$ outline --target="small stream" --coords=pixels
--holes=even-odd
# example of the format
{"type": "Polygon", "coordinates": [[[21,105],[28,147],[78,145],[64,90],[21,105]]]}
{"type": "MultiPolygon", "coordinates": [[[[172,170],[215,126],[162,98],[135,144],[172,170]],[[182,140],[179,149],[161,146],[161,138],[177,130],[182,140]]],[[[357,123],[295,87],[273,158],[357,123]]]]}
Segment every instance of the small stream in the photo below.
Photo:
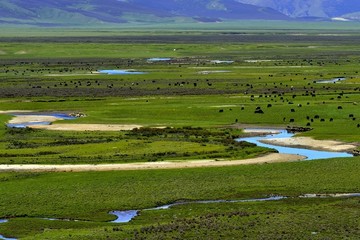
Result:
{"type": "MultiPolygon", "coordinates": [[[[108,212],[113,215],[114,215],[118,218],[115,220],[111,223],[128,223],[137,216],[138,216],[141,211],[165,210],[174,206],[190,204],[200,204],[223,203],[237,203],[254,202],[277,201],[287,199],[290,197],[282,196],[271,196],[266,198],[251,199],[235,200],[216,200],[196,201],[180,202],[164,205],[158,207],[140,210],[115,211],[108,212]]],[[[344,194],[305,194],[294,198],[341,198],[360,197],[360,193],[346,193],[344,194]]]]}
{"type": "Polygon", "coordinates": [[[288,147],[278,146],[261,142],[261,140],[276,138],[290,138],[294,136],[294,133],[289,133],[285,130],[265,130],[271,132],[280,132],[278,133],[272,133],[268,135],[264,136],[260,136],[244,138],[237,139],[237,141],[244,141],[256,144],[258,146],[275,149],[280,153],[289,154],[295,154],[305,156],[307,161],[308,160],[327,159],[331,158],[346,157],[353,157],[353,155],[346,152],[336,152],[326,151],[314,150],[296,147],[288,147]]]}
{"type": "MultiPolygon", "coordinates": [[[[109,222],[112,223],[127,223],[134,219],[142,211],[148,211],[165,210],[175,206],[190,204],[200,204],[223,203],[236,203],[257,202],[274,201],[278,201],[291,198],[290,197],[275,195],[277,196],[272,196],[265,198],[246,199],[238,200],[213,200],[193,201],[175,202],[175,203],[163,205],[158,207],[139,210],[114,211],[109,212],[109,214],[116,216],[116,220],[109,222]]],[[[338,194],[307,194],[301,195],[297,197],[293,197],[290,199],[302,198],[343,198],[360,197],[360,193],[342,193],[338,194]]],[[[60,219],[52,218],[38,218],[43,219],[51,221],[70,221],[77,222],[81,220],[60,219]]],[[[18,240],[15,238],[8,238],[0,234],[0,240],[18,240]]],[[[8,222],[8,219],[0,219],[0,224],[4,224],[8,222]]]]}
{"type": "MultiPolygon", "coordinates": [[[[255,202],[272,201],[276,201],[281,200],[286,198],[287,197],[277,196],[271,196],[273,197],[263,198],[254,199],[236,200],[216,200],[198,201],[178,202],[165,205],[153,208],[149,208],[141,210],[142,211],[148,211],[161,210],[168,209],[174,206],[176,206],[188,204],[199,204],[220,203],[228,203],[249,202],[255,202]]],[[[125,223],[129,222],[139,214],[140,210],[130,210],[126,211],[112,211],[108,213],[114,215],[118,218],[115,220],[111,222],[113,223],[125,223]]]]}
{"type": "MultiPolygon", "coordinates": [[[[146,211],[161,210],[168,209],[174,206],[184,205],[189,204],[201,204],[222,203],[232,203],[249,202],[270,201],[276,201],[284,199],[288,198],[287,197],[279,196],[270,196],[272,197],[256,199],[234,200],[215,200],[197,201],[177,202],[175,203],[164,205],[158,207],[145,209],[141,210],[142,211],[146,211]]],[[[118,218],[115,220],[111,222],[113,223],[125,223],[129,222],[139,214],[140,210],[130,210],[126,211],[112,211],[108,213],[114,215],[118,218]]]]}

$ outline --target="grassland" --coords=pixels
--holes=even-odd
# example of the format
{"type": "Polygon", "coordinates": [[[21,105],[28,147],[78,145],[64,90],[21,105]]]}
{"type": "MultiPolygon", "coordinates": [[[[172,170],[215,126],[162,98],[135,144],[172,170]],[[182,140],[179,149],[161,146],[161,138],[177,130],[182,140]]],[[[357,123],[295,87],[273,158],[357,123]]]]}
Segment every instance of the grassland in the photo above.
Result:
{"type": "MultiPolygon", "coordinates": [[[[359,144],[359,104],[360,99],[359,64],[359,38],[355,27],[346,30],[332,29],[319,31],[296,28],[288,34],[280,27],[275,32],[234,31],[168,32],[161,30],[155,33],[141,32],[121,33],[110,30],[102,38],[99,32],[66,32],[63,38],[57,37],[57,32],[46,34],[35,29],[34,38],[25,38],[10,32],[0,39],[0,110],[29,110],[41,112],[83,112],[87,117],[53,123],[139,124],[146,128],[120,132],[61,132],[41,130],[7,128],[5,124],[12,116],[0,114],[0,160],[1,164],[28,163],[56,164],[145,162],[152,161],[198,159],[242,159],[261,155],[273,151],[249,144],[234,142],[235,138],[246,135],[240,130],[244,125],[281,127],[292,126],[310,127],[314,130],[301,134],[318,139],[330,139],[359,144]],[[101,69],[133,69],[147,73],[139,75],[106,75],[93,73],[101,69]],[[147,62],[150,57],[172,57],[170,62],[147,62]],[[347,80],[335,83],[321,83],[317,82],[342,77],[347,80]],[[233,60],[234,64],[215,64],[210,60],[233,60]],[[264,111],[261,115],[254,112],[258,106],[264,111]]],[[[67,173],[0,173],[0,217],[11,221],[0,224],[0,234],[28,239],[216,239],[222,238],[267,239],[341,239],[345,238],[354,239],[360,234],[358,225],[359,207],[358,198],[342,199],[300,199],[296,197],[305,193],[341,193],[360,192],[359,179],[359,157],[344,159],[215,168],[192,169],[67,173]],[[196,204],[184,205],[161,211],[144,211],[133,221],[127,224],[107,223],[115,217],[108,214],[110,210],[142,209],[183,200],[240,199],[264,197],[274,194],[294,197],[277,202],[265,203],[235,203],[200,205],[196,204]],[[77,219],[82,221],[47,221],[45,218],[77,219]]]]}
{"type": "Polygon", "coordinates": [[[275,203],[226,204],[196,205],[183,205],[167,211],[142,212],[141,216],[129,224],[116,225],[104,222],[114,218],[106,212],[116,209],[143,209],[181,200],[218,199],[238,199],[255,198],[276,194],[295,197],[305,193],[359,192],[359,184],[357,172],[359,168],[359,158],[307,162],[216,168],[173,170],[158,170],[114,172],[66,173],[1,173],[1,189],[2,215],[7,218],[20,217],[0,225],[1,233],[24,237],[42,232],[44,238],[68,237],[68,234],[80,235],[79,239],[90,237],[94,239],[99,238],[127,236],[133,238],[136,231],[141,232],[141,228],[151,226],[150,236],[154,238],[159,234],[170,237],[182,234],[180,230],[186,225],[183,235],[190,237],[198,229],[203,233],[209,221],[218,226],[209,233],[215,238],[228,233],[229,237],[249,233],[251,238],[263,230],[269,238],[282,236],[281,231],[285,231],[289,237],[299,237],[312,232],[321,232],[322,236],[331,236],[335,230],[348,231],[349,237],[355,237],[359,230],[355,218],[358,213],[358,201],[353,199],[323,200],[290,199],[275,203]],[[92,222],[75,222],[47,221],[39,219],[44,217],[85,220],[92,222]],[[235,212],[246,213],[253,217],[238,218],[241,214],[227,223],[228,216],[235,212]],[[282,224],[276,228],[270,223],[271,219],[282,224]],[[174,226],[177,230],[167,231],[167,225],[174,226]],[[300,225],[310,219],[313,225],[300,225]],[[229,232],[224,230],[232,226],[238,226],[229,232]],[[297,229],[304,228],[299,233],[295,233],[297,229]],[[112,229],[122,229],[120,233],[112,229]],[[314,220],[320,218],[320,223],[314,220]],[[330,226],[336,226],[333,230],[330,226]]]}

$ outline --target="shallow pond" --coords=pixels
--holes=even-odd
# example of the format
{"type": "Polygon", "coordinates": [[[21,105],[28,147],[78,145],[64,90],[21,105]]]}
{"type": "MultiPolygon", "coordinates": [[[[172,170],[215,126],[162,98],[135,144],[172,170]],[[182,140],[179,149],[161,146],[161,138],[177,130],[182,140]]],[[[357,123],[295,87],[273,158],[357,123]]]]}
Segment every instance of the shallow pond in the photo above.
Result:
{"type": "Polygon", "coordinates": [[[128,70],[98,70],[99,73],[111,75],[134,75],[145,74],[145,72],[136,71],[128,70]]]}
{"type": "Polygon", "coordinates": [[[261,136],[244,138],[237,139],[237,141],[244,141],[256,144],[258,146],[270,148],[275,149],[280,153],[289,154],[295,154],[303,156],[305,156],[307,161],[308,160],[325,159],[331,158],[344,157],[353,157],[353,155],[346,152],[334,152],[326,151],[312,150],[303,148],[295,147],[297,148],[290,147],[286,147],[273,145],[265,143],[262,143],[261,140],[276,138],[290,138],[294,136],[294,134],[290,133],[289,133],[285,130],[270,130],[268,131],[275,132],[279,132],[278,134],[274,133],[265,136],[261,136]]]}
{"type": "Polygon", "coordinates": [[[211,63],[220,64],[231,64],[235,62],[231,60],[230,60],[212,60],[211,63]]]}
{"type": "Polygon", "coordinates": [[[165,61],[169,61],[173,59],[170,58],[150,58],[146,60],[149,62],[156,62],[165,61]]]}
{"type": "MultiPolygon", "coordinates": [[[[68,115],[69,114],[63,113],[58,113],[54,112],[56,113],[12,113],[11,115],[16,117],[29,116],[49,117],[53,117],[58,119],[61,120],[69,120],[76,119],[76,117],[68,115]]],[[[14,128],[25,128],[30,126],[39,125],[49,125],[53,122],[47,121],[27,121],[29,122],[11,123],[6,124],[7,127],[14,128]]]]}

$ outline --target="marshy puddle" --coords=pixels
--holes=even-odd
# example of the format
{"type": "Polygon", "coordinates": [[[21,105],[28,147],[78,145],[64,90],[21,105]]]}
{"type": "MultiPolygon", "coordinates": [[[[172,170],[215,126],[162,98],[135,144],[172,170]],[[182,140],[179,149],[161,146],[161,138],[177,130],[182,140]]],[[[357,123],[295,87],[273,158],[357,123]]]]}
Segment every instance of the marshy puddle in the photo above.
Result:
{"type": "Polygon", "coordinates": [[[338,78],[334,78],[329,80],[319,80],[315,82],[317,83],[335,83],[340,82],[346,80],[346,78],[344,77],[336,77],[338,78]]]}
{"type": "Polygon", "coordinates": [[[335,152],[315,150],[307,149],[299,147],[287,147],[279,146],[261,142],[263,140],[275,138],[290,138],[294,136],[294,133],[289,133],[285,130],[263,130],[271,133],[264,136],[260,136],[244,138],[237,139],[237,141],[244,141],[256,144],[258,146],[275,149],[280,153],[289,154],[294,154],[304,156],[306,157],[306,160],[312,160],[323,159],[343,157],[353,157],[353,155],[346,152],[335,152]]]}
{"type": "Polygon", "coordinates": [[[134,75],[145,74],[147,73],[139,71],[131,70],[98,70],[97,72],[101,74],[116,75],[134,75]]]}
{"type": "Polygon", "coordinates": [[[201,74],[205,74],[220,73],[229,73],[232,71],[224,70],[212,70],[214,71],[208,70],[210,71],[201,71],[197,73],[201,74]]]}
{"type": "Polygon", "coordinates": [[[218,64],[230,64],[234,63],[234,61],[228,60],[214,60],[210,61],[211,63],[218,64]]]}
{"type": "Polygon", "coordinates": [[[125,223],[130,222],[133,218],[137,216],[139,211],[135,210],[130,210],[126,211],[113,211],[109,212],[109,214],[114,215],[118,218],[111,223],[125,223]]]}
{"type": "Polygon", "coordinates": [[[166,61],[170,61],[173,59],[169,58],[150,58],[146,60],[149,62],[157,62],[166,61]]]}

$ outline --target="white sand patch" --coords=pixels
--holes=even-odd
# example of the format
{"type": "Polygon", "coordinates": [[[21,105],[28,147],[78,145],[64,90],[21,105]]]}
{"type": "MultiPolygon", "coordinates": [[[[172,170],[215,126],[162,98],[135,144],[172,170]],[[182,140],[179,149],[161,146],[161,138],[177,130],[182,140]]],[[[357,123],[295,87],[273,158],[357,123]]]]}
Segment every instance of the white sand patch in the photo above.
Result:
{"type": "Polygon", "coordinates": [[[98,171],[130,170],[162,169],[192,168],[207,167],[235,166],[237,165],[262,164],[280,162],[287,162],[303,160],[303,156],[287,154],[272,153],[261,157],[249,159],[239,160],[204,160],[182,161],[173,161],[153,162],[118,164],[100,164],[94,165],[90,164],[72,165],[35,165],[31,164],[27,165],[0,165],[0,171],[25,171],[48,172],[54,171],[55,172],[65,172],[98,171]]]}
{"type": "Polygon", "coordinates": [[[197,73],[200,74],[204,74],[207,75],[205,74],[220,73],[229,73],[232,71],[220,70],[215,70],[213,71],[201,71],[197,73]]]}
{"type": "Polygon", "coordinates": [[[88,73],[75,73],[73,74],[45,74],[44,76],[58,77],[59,76],[89,76],[94,74],[88,73]]]}
{"type": "Polygon", "coordinates": [[[23,55],[29,53],[27,51],[21,50],[23,51],[18,51],[13,54],[17,55],[23,55]]]}
{"type": "Polygon", "coordinates": [[[280,146],[299,147],[299,146],[310,149],[324,150],[338,152],[344,151],[348,151],[352,150],[357,147],[355,144],[348,144],[337,141],[331,140],[316,140],[309,137],[294,137],[290,138],[277,138],[271,139],[261,140],[261,142],[267,143],[280,146]]]}
{"type": "Polygon", "coordinates": [[[266,134],[278,134],[282,131],[279,130],[271,129],[244,129],[243,132],[246,133],[251,133],[266,134]]]}
{"type": "Polygon", "coordinates": [[[315,66],[237,66],[232,68],[243,69],[255,69],[272,68],[276,69],[281,68],[312,68],[315,66]]]}
{"type": "MultiPolygon", "coordinates": [[[[37,115],[27,114],[25,115],[19,115],[12,118],[9,122],[11,124],[25,124],[30,122],[33,123],[41,123],[38,125],[29,125],[28,128],[39,129],[53,130],[64,131],[119,131],[132,130],[136,128],[140,128],[144,126],[140,125],[130,124],[53,124],[49,125],[41,122],[52,123],[59,120],[63,120],[63,118],[55,116],[43,115],[37,115]]],[[[23,113],[28,113],[32,111],[23,111],[11,110],[9,111],[0,111],[0,114],[23,113]]],[[[154,128],[166,128],[163,126],[158,126],[154,128]]]]}
{"type": "Polygon", "coordinates": [[[244,62],[251,63],[268,62],[279,61],[277,60],[244,60],[244,62]]]}
{"type": "Polygon", "coordinates": [[[51,125],[39,125],[29,126],[30,128],[39,129],[53,130],[62,131],[119,131],[132,130],[136,128],[140,128],[144,126],[138,125],[130,125],[110,124],[53,124],[51,125]]]}
{"type": "Polygon", "coordinates": [[[0,111],[0,114],[6,114],[21,113],[30,113],[34,111],[26,110],[7,110],[5,111],[0,111]]]}
{"type": "Polygon", "coordinates": [[[17,116],[10,120],[9,123],[12,124],[19,124],[27,122],[53,122],[57,120],[62,120],[62,118],[51,116],[29,115],[20,115],[22,116],[17,116]]]}
{"type": "Polygon", "coordinates": [[[238,107],[235,105],[219,105],[217,106],[210,106],[213,108],[221,108],[234,107],[238,107]]]}

